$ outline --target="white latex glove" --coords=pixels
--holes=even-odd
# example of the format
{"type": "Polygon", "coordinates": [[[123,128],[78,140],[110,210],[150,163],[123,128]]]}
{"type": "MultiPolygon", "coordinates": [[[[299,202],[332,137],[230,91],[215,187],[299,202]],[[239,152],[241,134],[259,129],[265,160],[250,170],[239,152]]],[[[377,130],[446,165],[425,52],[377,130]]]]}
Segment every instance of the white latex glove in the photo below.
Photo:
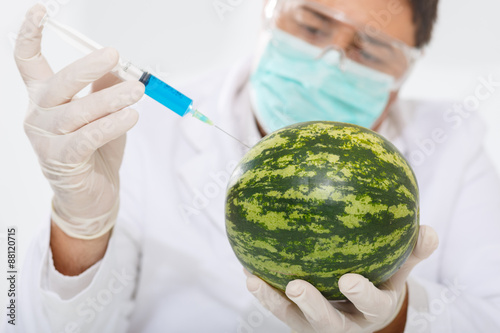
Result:
{"type": "Polygon", "coordinates": [[[339,281],[339,288],[350,302],[331,302],[324,298],[318,290],[308,282],[301,280],[296,280],[289,282],[286,288],[286,295],[272,287],[259,278],[245,271],[247,275],[247,288],[261,303],[265,307],[294,331],[301,333],[373,332],[381,329],[392,323],[400,311],[406,296],[406,280],[414,266],[431,255],[438,246],[438,236],[432,228],[427,226],[421,226],[417,243],[410,257],[395,275],[377,288],[369,280],[358,274],[344,274],[339,281]]]}
{"type": "Polygon", "coordinates": [[[38,27],[46,11],[44,6],[37,4],[28,11],[17,40],[14,54],[16,63],[28,90],[29,104],[24,124],[25,131],[37,155],[43,172],[54,192],[52,220],[69,236],[82,239],[94,239],[108,232],[114,226],[119,206],[119,170],[122,160],[126,138],[125,133],[135,125],[138,119],[138,113],[134,110],[124,108],[140,100],[144,92],[144,85],[137,81],[124,82],[77,99],[75,95],[88,85],[101,78],[117,64],[119,56],[115,49],[105,48],[92,53],[54,74],[41,52],[42,27],[38,27]]]}

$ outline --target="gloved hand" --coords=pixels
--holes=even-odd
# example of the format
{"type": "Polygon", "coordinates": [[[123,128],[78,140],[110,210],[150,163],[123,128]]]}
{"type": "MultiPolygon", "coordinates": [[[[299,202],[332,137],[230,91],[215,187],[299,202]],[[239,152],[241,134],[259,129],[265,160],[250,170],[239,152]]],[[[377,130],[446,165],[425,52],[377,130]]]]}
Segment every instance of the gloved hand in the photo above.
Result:
{"type": "Polygon", "coordinates": [[[28,11],[17,40],[14,54],[16,63],[28,90],[29,105],[24,123],[24,129],[38,157],[40,165],[54,192],[52,219],[68,236],[83,239],[95,239],[109,231],[115,223],[119,205],[119,170],[122,160],[126,138],[125,133],[135,125],[138,119],[138,112],[125,108],[138,101],[144,93],[144,85],[138,81],[123,82],[80,98],[74,97],[77,93],[90,84],[99,79],[116,66],[119,56],[116,50],[108,48],[96,51],[69,65],[55,75],[41,53],[42,28],[38,26],[47,11],[44,6],[37,4],[28,11]]]}
{"type": "Polygon", "coordinates": [[[331,302],[324,298],[318,290],[306,281],[296,280],[289,282],[286,288],[286,295],[270,286],[262,280],[246,271],[247,277],[247,287],[261,303],[265,307],[294,331],[301,333],[373,332],[382,329],[391,324],[399,313],[406,296],[406,280],[414,266],[431,255],[438,246],[438,237],[434,230],[427,226],[421,226],[417,243],[410,257],[395,275],[377,288],[369,280],[358,274],[344,274],[339,281],[339,288],[350,302],[331,302]]]}

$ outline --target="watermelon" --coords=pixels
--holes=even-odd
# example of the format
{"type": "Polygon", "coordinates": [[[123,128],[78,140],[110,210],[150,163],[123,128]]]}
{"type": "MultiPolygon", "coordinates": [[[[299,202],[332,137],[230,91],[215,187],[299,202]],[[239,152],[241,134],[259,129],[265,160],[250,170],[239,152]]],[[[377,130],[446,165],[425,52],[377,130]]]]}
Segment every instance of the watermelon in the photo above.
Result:
{"type": "Polygon", "coordinates": [[[377,285],[385,281],[395,273],[410,255],[417,241],[419,226],[419,193],[415,175],[409,164],[399,151],[384,137],[368,129],[354,125],[327,121],[316,121],[291,125],[279,130],[265,137],[244,156],[232,174],[227,189],[225,205],[226,233],[235,255],[245,268],[279,290],[285,291],[287,283],[298,278],[312,283],[328,300],[340,300],[345,298],[338,289],[338,279],[347,272],[361,274],[377,285]]]}

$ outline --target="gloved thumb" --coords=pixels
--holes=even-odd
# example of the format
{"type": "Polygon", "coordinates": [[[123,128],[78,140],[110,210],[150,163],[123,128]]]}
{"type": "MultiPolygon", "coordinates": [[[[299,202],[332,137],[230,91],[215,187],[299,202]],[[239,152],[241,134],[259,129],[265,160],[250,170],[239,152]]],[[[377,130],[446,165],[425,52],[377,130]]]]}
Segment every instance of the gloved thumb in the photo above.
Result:
{"type": "Polygon", "coordinates": [[[397,300],[395,294],[388,293],[375,287],[373,283],[361,275],[355,274],[344,274],[339,280],[339,288],[341,291],[354,305],[363,315],[367,321],[374,323],[383,323],[394,312],[397,300]]]}

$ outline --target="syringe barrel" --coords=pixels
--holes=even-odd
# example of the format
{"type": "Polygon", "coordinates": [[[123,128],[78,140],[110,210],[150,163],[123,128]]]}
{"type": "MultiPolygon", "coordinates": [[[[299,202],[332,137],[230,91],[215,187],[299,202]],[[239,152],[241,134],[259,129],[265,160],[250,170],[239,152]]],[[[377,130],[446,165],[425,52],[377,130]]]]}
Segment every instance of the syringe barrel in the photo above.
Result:
{"type": "Polygon", "coordinates": [[[193,111],[193,100],[183,94],[164,82],[149,73],[144,72],[140,80],[145,86],[145,94],[168,108],[182,117],[193,111]]]}
{"type": "Polygon", "coordinates": [[[125,81],[130,80],[140,80],[142,76],[145,72],[139,68],[131,63],[132,62],[120,58],[119,62],[111,72],[115,75],[121,79],[125,81]]]}

